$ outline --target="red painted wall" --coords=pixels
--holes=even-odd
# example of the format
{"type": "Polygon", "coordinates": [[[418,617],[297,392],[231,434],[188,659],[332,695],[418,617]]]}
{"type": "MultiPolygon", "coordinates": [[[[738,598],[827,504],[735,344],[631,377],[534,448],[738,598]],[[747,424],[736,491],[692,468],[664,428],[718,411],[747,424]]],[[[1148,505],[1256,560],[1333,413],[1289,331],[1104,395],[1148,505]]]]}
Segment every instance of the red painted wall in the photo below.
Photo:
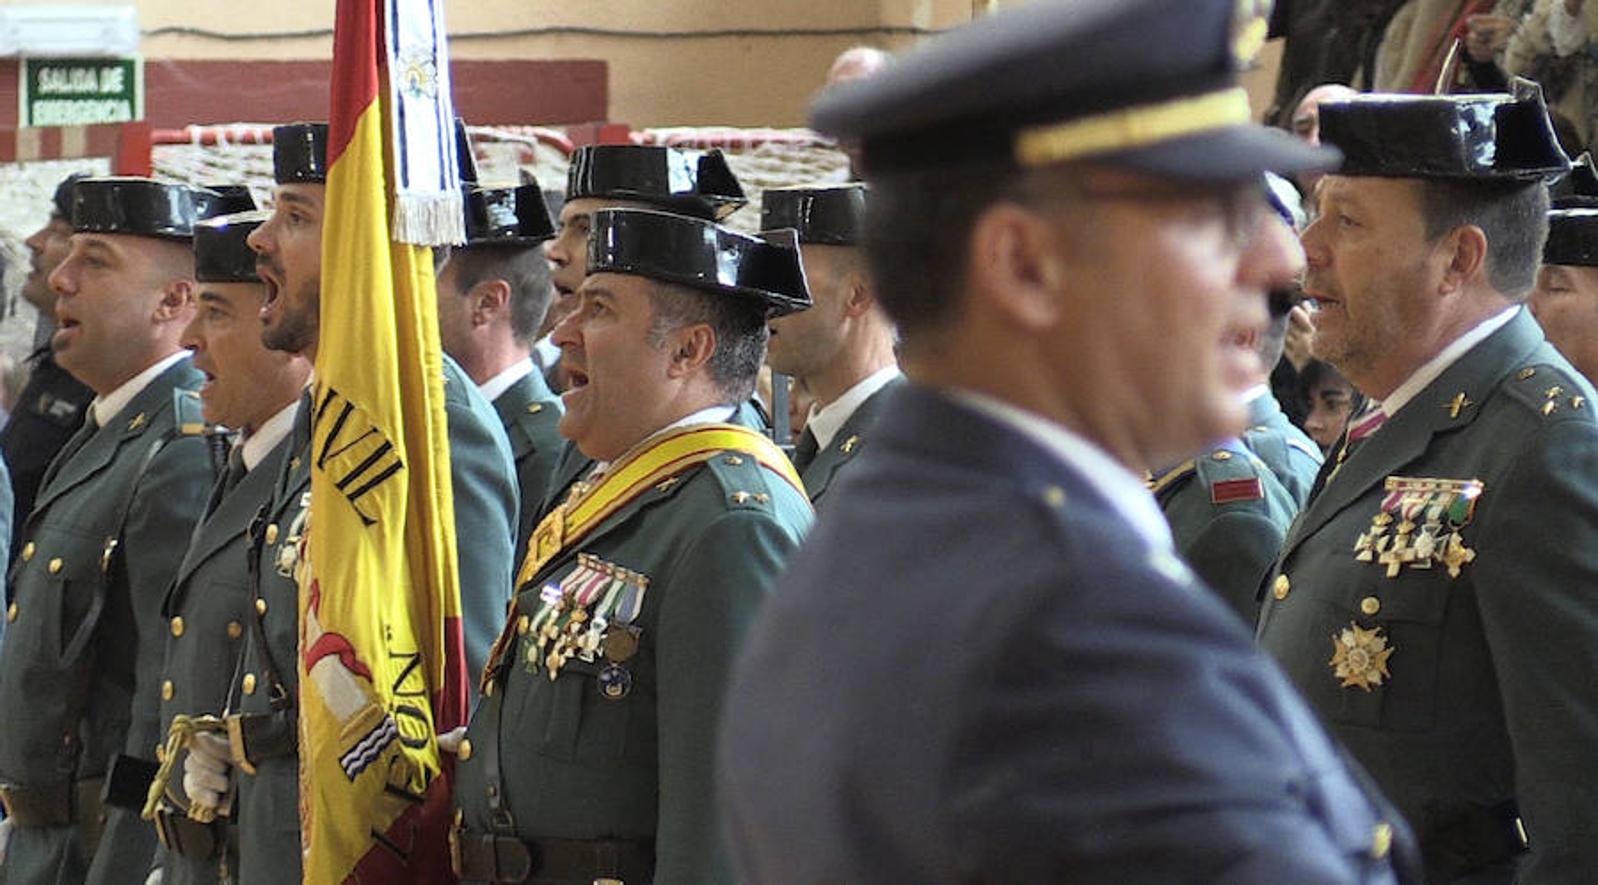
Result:
{"type": "MultiPolygon", "coordinates": [[[[238,122],[280,123],[301,120],[326,120],[327,113],[330,61],[239,61],[147,59],[145,64],[146,120],[154,128],[180,128],[186,125],[238,122]]],[[[456,111],[473,125],[508,124],[565,124],[608,119],[608,64],[597,60],[456,60],[451,65],[456,111]]],[[[17,123],[19,67],[16,58],[0,59],[0,127],[14,127],[17,123]]]]}

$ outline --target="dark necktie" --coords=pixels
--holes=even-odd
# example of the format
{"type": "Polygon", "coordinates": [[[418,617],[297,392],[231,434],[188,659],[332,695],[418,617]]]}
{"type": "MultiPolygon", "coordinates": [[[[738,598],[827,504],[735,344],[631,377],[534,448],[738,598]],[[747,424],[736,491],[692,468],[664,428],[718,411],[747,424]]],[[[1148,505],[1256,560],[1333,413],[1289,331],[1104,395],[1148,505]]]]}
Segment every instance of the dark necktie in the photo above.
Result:
{"type": "Polygon", "coordinates": [[[242,456],[242,445],[234,445],[228,457],[226,468],[213,490],[204,515],[208,518],[217,508],[229,492],[240,483],[248,471],[242,456]]]}
{"type": "Polygon", "coordinates": [[[808,425],[802,433],[799,440],[794,449],[791,461],[796,469],[801,472],[807,469],[817,456],[819,448],[817,439],[808,425]]]}

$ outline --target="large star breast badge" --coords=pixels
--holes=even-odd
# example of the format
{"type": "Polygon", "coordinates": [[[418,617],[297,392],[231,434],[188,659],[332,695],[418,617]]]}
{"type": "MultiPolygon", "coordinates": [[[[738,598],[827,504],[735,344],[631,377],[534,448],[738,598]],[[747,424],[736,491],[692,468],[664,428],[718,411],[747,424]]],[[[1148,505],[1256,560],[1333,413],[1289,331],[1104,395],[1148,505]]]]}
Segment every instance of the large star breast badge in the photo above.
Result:
{"type": "Polygon", "coordinates": [[[1386,663],[1394,651],[1381,632],[1381,628],[1364,629],[1352,622],[1349,626],[1333,636],[1334,653],[1330,661],[1334,676],[1340,680],[1340,687],[1358,687],[1368,692],[1391,676],[1386,663]]]}

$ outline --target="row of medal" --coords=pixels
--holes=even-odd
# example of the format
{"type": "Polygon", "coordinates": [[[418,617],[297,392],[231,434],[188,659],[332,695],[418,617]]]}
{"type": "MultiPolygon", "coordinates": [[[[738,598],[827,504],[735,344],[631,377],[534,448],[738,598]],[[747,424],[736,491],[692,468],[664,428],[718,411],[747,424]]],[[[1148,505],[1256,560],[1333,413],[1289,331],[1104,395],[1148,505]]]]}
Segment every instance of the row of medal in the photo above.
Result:
{"type": "Polygon", "coordinates": [[[1354,548],[1357,560],[1386,565],[1386,577],[1395,578],[1405,566],[1414,569],[1431,569],[1434,564],[1444,566],[1451,577],[1458,577],[1463,567],[1475,558],[1475,552],[1465,545],[1459,530],[1470,522],[1485,485],[1479,480],[1452,480],[1390,476],[1386,479],[1384,500],[1369,529],[1357,538],[1354,548]]]}
{"type": "Polygon", "coordinates": [[[556,679],[567,662],[574,658],[592,664],[605,659],[597,677],[601,696],[615,701],[628,696],[633,686],[633,674],[627,665],[637,654],[641,630],[633,623],[641,611],[649,581],[648,577],[587,554],[579,554],[577,567],[558,583],[546,584],[541,591],[538,612],[518,623],[518,632],[528,636],[525,652],[527,672],[537,673],[541,667],[551,681],[556,679]]]}

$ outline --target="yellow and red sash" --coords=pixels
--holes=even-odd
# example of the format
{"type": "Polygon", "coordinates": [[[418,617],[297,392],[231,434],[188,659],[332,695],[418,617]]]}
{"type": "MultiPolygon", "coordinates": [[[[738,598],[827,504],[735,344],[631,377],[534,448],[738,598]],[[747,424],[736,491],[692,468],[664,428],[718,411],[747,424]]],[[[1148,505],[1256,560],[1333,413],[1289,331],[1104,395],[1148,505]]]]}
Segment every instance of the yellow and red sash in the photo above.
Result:
{"type": "Polygon", "coordinates": [[[648,490],[723,452],[732,451],[752,457],[805,495],[803,483],[786,456],[764,435],[739,425],[715,423],[680,428],[651,439],[642,446],[620,457],[593,485],[580,481],[574,484],[568,498],[546,515],[535,529],[516,582],[518,588],[532,579],[545,565],[586,536],[593,529],[648,490]]]}

